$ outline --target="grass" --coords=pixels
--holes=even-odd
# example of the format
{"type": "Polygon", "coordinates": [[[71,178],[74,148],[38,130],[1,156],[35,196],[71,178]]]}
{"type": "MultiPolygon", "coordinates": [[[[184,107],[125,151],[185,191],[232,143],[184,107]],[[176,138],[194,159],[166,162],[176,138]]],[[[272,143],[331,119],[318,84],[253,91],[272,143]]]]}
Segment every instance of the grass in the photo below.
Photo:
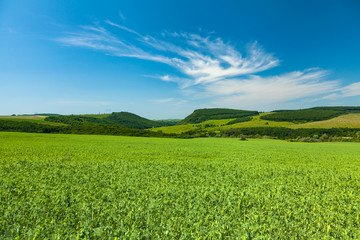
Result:
{"type": "Polygon", "coordinates": [[[172,126],[155,128],[150,129],[150,130],[155,131],[161,131],[164,133],[176,133],[178,134],[193,130],[197,130],[201,129],[205,130],[206,129],[217,128],[225,125],[229,122],[235,119],[223,119],[221,120],[208,120],[201,123],[193,124],[176,125],[172,126]]]}
{"type": "Polygon", "coordinates": [[[204,138],[190,139],[133,138],[129,137],[8,133],[0,132],[0,239],[116,239],[220,239],[360,239],[360,148],[358,143],[294,143],[271,140],[260,140],[240,141],[236,139],[204,138]]]}
{"type": "Polygon", "coordinates": [[[215,131],[232,129],[239,128],[262,127],[278,127],[301,128],[360,128],[360,114],[354,113],[344,115],[331,119],[322,121],[318,121],[301,124],[295,124],[291,122],[281,122],[271,121],[260,119],[260,117],[270,113],[262,113],[258,116],[254,116],[251,121],[244,122],[228,125],[225,124],[234,119],[216,120],[208,121],[198,124],[177,125],[173,126],[157,128],[151,129],[155,131],[160,130],[166,133],[180,133],[192,130],[202,130],[215,131]]]}
{"type": "Polygon", "coordinates": [[[299,124],[291,126],[293,128],[360,128],[360,114],[355,113],[351,113],[351,114],[342,115],[328,120],[313,122],[303,124],[299,124]]]}
{"type": "Polygon", "coordinates": [[[244,122],[227,125],[227,123],[235,119],[210,120],[197,124],[192,124],[178,125],[166,127],[154,128],[150,130],[156,131],[160,130],[165,133],[181,133],[193,130],[198,130],[200,129],[206,131],[206,130],[211,131],[226,130],[236,128],[264,127],[287,127],[295,124],[294,123],[288,122],[278,122],[259,119],[262,114],[258,116],[253,116],[251,121],[244,122]]]}
{"type": "Polygon", "coordinates": [[[293,123],[289,122],[279,122],[271,121],[260,119],[260,117],[261,115],[257,116],[253,116],[251,121],[238,123],[230,125],[222,126],[221,129],[226,130],[224,129],[240,128],[259,127],[287,127],[291,125],[293,125],[293,123]]]}
{"type": "Polygon", "coordinates": [[[26,120],[43,121],[46,117],[46,116],[30,115],[27,115],[23,116],[0,116],[0,121],[1,119],[10,120],[26,120]]]}

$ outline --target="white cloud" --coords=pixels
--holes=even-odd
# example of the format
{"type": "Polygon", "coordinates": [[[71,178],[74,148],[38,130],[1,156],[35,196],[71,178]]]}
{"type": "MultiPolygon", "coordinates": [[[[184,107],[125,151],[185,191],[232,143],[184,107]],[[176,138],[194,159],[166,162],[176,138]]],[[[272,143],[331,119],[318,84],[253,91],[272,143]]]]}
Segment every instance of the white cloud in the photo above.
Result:
{"type": "MultiPolygon", "coordinates": [[[[117,38],[103,27],[95,26],[82,26],[82,31],[78,31],[74,33],[70,33],[65,37],[58,39],[61,42],[68,45],[91,48],[95,50],[100,50],[112,55],[124,57],[129,57],[160,62],[170,65],[189,77],[191,81],[187,81],[187,86],[210,83],[223,80],[224,78],[257,73],[279,65],[279,60],[267,53],[255,42],[247,47],[247,56],[244,56],[231,45],[223,42],[220,38],[212,39],[195,34],[181,33],[172,34],[180,44],[174,44],[167,41],[157,39],[151,36],[144,36],[133,30],[107,20],[105,22],[110,25],[133,34],[136,38],[127,41],[117,38]],[[150,50],[144,50],[140,44],[145,44],[150,50]],[[167,56],[170,52],[173,56],[167,56]]],[[[183,86],[183,81],[179,79],[179,84],[183,86]]]]}
{"type": "MultiPolygon", "coordinates": [[[[134,30],[110,21],[105,20],[109,27],[114,27],[122,33],[116,35],[101,26],[81,26],[79,30],[68,34],[64,37],[57,40],[64,44],[88,48],[104,52],[115,56],[135,58],[163,63],[175,68],[181,74],[173,76],[167,73],[154,76],[147,75],[143,76],[159,79],[166,82],[174,82],[178,84],[184,95],[206,98],[211,98],[214,105],[237,108],[265,104],[273,104],[292,101],[305,98],[320,99],[333,99],[360,95],[360,83],[355,83],[341,88],[339,81],[326,80],[328,72],[317,68],[313,68],[302,71],[295,71],[272,76],[259,76],[265,71],[279,65],[280,61],[272,54],[268,53],[256,42],[247,45],[244,52],[241,52],[228,42],[224,42],[221,38],[216,38],[209,36],[201,36],[197,34],[173,32],[161,32],[162,39],[147,35],[143,35],[134,30]]],[[[153,100],[158,103],[166,103],[176,101],[172,98],[153,100]]]]}
{"type": "Polygon", "coordinates": [[[113,21],[107,20],[104,22],[110,25],[121,29],[134,34],[141,37],[141,35],[137,32],[122,25],[117,24],[112,22],[113,21]]]}
{"type": "Polygon", "coordinates": [[[102,51],[108,54],[121,57],[126,57],[135,58],[160,62],[169,64],[171,60],[164,56],[149,53],[127,41],[121,40],[102,27],[96,26],[80,26],[81,30],[75,32],[69,33],[64,37],[56,39],[62,43],[69,46],[75,46],[89,48],[95,50],[102,51]]]}
{"type": "Polygon", "coordinates": [[[351,97],[356,96],[360,96],[360,82],[356,82],[347,86],[337,89],[337,92],[324,96],[323,99],[327,99],[334,100],[341,98],[351,97]]]}
{"type": "Polygon", "coordinates": [[[242,106],[246,105],[251,106],[257,106],[267,104],[272,104],[290,101],[307,97],[313,97],[335,91],[338,87],[338,81],[324,81],[323,78],[327,75],[327,71],[309,69],[304,71],[298,71],[276,76],[267,77],[253,76],[247,79],[232,79],[226,80],[209,85],[205,87],[206,92],[209,92],[215,95],[221,96],[214,102],[218,105],[230,107],[242,106]]]}
{"type": "Polygon", "coordinates": [[[357,96],[360,95],[360,82],[356,82],[341,89],[341,92],[342,96],[347,97],[357,96]]]}

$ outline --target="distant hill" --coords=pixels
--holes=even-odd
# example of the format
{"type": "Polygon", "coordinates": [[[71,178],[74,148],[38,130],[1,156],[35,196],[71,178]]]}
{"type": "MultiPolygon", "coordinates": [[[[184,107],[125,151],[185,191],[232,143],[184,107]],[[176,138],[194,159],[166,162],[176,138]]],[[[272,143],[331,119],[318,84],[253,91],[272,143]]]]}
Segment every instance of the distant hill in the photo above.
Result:
{"type": "Polygon", "coordinates": [[[213,108],[209,109],[200,109],[196,110],[191,114],[188,116],[183,120],[179,122],[179,125],[187,124],[192,123],[200,123],[209,120],[230,119],[235,119],[258,115],[260,113],[257,111],[237,110],[233,109],[216,108],[213,108]]]}
{"type": "Polygon", "coordinates": [[[159,123],[163,126],[173,126],[179,123],[182,119],[163,119],[159,120],[153,120],[159,123]]]}
{"type": "Polygon", "coordinates": [[[155,121],[144,118],[132,113],[126,112],[114,112],[111,114],[100,117],[95,116],[97,115],[68,115],[50,116],[44,119],[45,121],[61,123],[72,125],[76,125],[90,123],[95,123],[104,125],[108,125],[128,128],[137,129],[145,129],[155,127],[159,127],[169,125],[159,121],[155,121]]]}
{"type": "Polygon", "coordinates": [[[261,119],[265,120],[276,121],[280,122],[283,121],[298,123],[303,123],[315,121],[321,121],[331,119],[345,114],[352,113],[360,113],[360,107],[314,107],[314,108],[294,110],[277,110],[272,113],[267,115],[261,116],[261,119]]]}

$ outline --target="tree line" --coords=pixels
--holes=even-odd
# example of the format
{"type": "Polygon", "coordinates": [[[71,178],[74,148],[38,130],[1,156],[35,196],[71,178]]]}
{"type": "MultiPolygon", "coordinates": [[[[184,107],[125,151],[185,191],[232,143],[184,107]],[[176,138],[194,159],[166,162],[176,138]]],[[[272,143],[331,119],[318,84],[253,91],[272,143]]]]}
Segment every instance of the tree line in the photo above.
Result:
{"type": "Polygon", "coordinates": [[[185,134],[166,134],[159,131],[154,131],[139,129],[133,129],[115,126],[93,123],[86,122],[82,124],[76,124],[61,126],[57,126],[53,125],[22,121],[0,120],[0,131],[15,132],[43,133],[51,133],[74,134],[104,135],[132,136],[147,137],[154,137],[177,138],[192,138],[192,136],[185,134]]]}

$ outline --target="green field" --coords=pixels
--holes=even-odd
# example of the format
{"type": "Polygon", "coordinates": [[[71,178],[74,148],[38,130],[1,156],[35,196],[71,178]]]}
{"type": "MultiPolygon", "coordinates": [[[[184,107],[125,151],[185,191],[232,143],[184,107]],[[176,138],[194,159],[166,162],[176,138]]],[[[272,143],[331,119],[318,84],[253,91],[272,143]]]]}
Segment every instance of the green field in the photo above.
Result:
{"type": "Polygon", "coordinates": [[[208,120],[201,123],[193,124],[176,125],[172,126],[164,127],[153,128],[149,130],[156,131],[161,131],[165,133],[174,133],[178,134],[193,130],[197,130],[201,129],[204,130],[217,129],[224,126],[229,122],[235,119],[223,119],[219,120],[208,120]]]}
{"type": "Polygon", "coordinates": [[[43,116],[40,116],[31,115],[27,116],[0,116],[0,120],[6,120],[23,121],[39,123],[45,123],[44,119],[47,117],[43,116]]]}
{"type": "Polygon", "coordinates": [[[296,124],[289,122],[279,122],[271,121],[260,119],[261,114],[260,116],[255,116],[251,117],[251,121],[242,122],[229,125],[226,124],[234,119],[209,120],[196,124],[190,124],[178,125],[166,127],[153,128],[152,131],[158,131],[160,130],[165,133],[174,133],[178,134],[190,131],[202,130],[207,131],[216,131],[232,129],[237,128],[241,128],[264,127],[288,127],[296,124]]]}
{"type": "Polygon", "coordinates": [[[64,126],[67,124],[59,123],[46,122],[45,120],[46,116],[36,115],[20,115],[18,116],[0,116],[0,121],[3,120],[9,120],[21,122],[29,122],[42,124],[56,126],[64,126]]]}
{"type": "Polygon", "coordinates": [[[237,139],[208,138],[190,139],[138,138],[130,137],[12,133],[0,132],[0,239],[116,239],[245,239],[360,239],[360,147],[358,143],[294,143],[272,140],[259,140],[241,141],[237,139]]]}
{"type": "Polygon", "coordinates": [[[158,131],[160,130],[165,133],[177,133],[175,134],[183,133],[189,131],[195,131],[199,130],[206,131],[216,131],[233,129],[240,128],[268,127],[286,127],[295,129],[302,128],[360,128],[360,114],[356,113],[352,113],[340,116],[327,120],[310,122],[301,124],[297,124],[290,122],[279,122],[261,119],[261,116],[267,115],[270,113],[263,113],[258,116],[253,116],[251,121],[242,122],[229,125],[226,124],[234,119],[213,120],[209,120],[198,124],[192,124],[178,125],[166,127],[154,128],[150,130],[154,131],[158,131]]]}

